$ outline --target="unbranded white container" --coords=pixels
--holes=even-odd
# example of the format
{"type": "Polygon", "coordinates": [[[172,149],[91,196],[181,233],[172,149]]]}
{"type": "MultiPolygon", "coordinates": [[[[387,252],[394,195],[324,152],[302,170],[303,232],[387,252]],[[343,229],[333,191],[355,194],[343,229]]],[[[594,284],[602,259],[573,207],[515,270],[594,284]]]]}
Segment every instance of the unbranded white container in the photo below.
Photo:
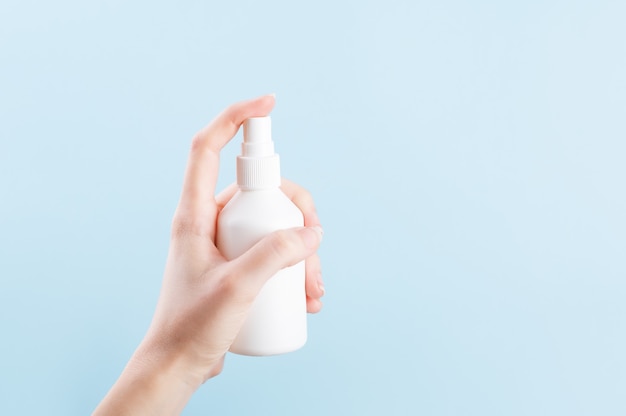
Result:
{"type": "MultiPolygon", "coordinates": [[[[271,133],[271,117],[258,117],[246,120],[243,125],[244,137],[241,156],[237,157],[237,182],[239,190],[222,210],[218,218],[216,242],[218,248],[228,260],[238,257],[267,235],[277,230],[304,226],[304,220],[301,211],[279,188],[281,180],[279,158],[275,153],[271,133]]],[[[279,272],[268,280],[256,299],[242,328],[230,349],[234,353],[243,355],[262,356],[286,353],[299,349],[307,342],[307,324],[304,261],[279,272]]]]}

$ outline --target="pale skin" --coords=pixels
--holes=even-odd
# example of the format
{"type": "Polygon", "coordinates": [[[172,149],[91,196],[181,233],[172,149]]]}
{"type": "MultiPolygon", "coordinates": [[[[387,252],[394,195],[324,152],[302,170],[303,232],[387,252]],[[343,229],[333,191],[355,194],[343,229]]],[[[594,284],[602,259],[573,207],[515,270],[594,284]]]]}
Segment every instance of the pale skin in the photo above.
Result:
{"type": "Polygon", "coordinates": [[[215,196],[220,151],[236,133],[245,119],[268,115],[276,103],[273,95],[234,104],[227,108],[193,138],[180,200],[173,219],[170,247],[158,303],[149,329],[117,381],[96,409],[93,415],[175,415],[180,413],[199,386],[222,371],[225,355],[240,329],[255,298],[266,281],[280,269],[306,260],[306,299],[308,313],[320,312],[324,290],[317,250],[322,238],[322,230],[310,193],[292,182],[283,179],[281,189],[304,213],[305,227],[279,231],[268,236],[238,258],[228,261],[221,255],[215,245],[216,220],[220,211],[237,190],[234,184],[215,196]]]}

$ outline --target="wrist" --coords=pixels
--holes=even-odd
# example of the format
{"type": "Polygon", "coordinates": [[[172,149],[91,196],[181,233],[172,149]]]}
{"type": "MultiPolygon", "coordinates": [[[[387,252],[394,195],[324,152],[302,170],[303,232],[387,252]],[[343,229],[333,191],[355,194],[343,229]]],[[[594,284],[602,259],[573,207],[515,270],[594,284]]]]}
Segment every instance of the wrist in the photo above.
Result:
{"type": "Polygon", "coordinates": [[[215,347],[187,335],[183,332],[173,331],[167,326],[161,325],[153,325],[133,355],[133,359],[150,366],[162,367],[193,388],[196,389],[206,381],[220,374],[222,370],[225,356],[228,346],[215,347]]]}
{"type": "Polygon", "coordinates": [[[189,390],[191,394],[201,385],[204,380],[193,371],[193,365],[184,351],[161,341],[147,337],[140,344],[131,358],[127,367],[130,371],[145,375],[147,379],[157,380],[163,383],[177,384],[185,390],[189,390]]]}

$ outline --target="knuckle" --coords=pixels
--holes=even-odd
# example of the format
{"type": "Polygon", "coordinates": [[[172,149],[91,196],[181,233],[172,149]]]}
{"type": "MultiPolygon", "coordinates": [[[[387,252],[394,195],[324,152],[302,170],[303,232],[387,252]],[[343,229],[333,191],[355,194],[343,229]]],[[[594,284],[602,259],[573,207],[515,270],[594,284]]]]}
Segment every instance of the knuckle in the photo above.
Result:
{"type": "Polygon", "coordinates": [[[204,141],[201,132],[197,132],[193,137],[191,143],[191,151],[192,153],[196,153],[202,149],[204,144],[204,141]]]}
{"type": "Polygon", "coordinates": [[[302,192],[300,196],[303,202],[308,206],[313,206],[314,204],[314,200],[312,195],[307,189],[303,188],[301,188],[300,192],[302,192]]]}
{"type": "Polygon", "coordinates": [[[317,215],[317,212],[313,196],[310,192],[301,187],[298,193],[294,200],[303,212],[317,215]]]}
{"type": "Polygon", "coordinates": [[[219,297],[224,300],[233,301],[237,303],[249,304],[253,302],[255,297],[251,291],[249,285],[242,284],[242,282],[238,275],[232,271],[222,271],[219,281],[219,297]]]}
{"type": "Polygon", "coordinates": [[[191,235],[204,236],[208,236],[212,234],[213,226],[207,219],[189,212],[177,212],[173,218],[171,228],[171,238],[176,239],[191,235]]]}
{"type": "Polygon", "coordinates": [[[216,149],[213,143],[211,132],[205,128],[205,129],[195,134],[192,139],[191,144],[191,148],[190,153],[193,158],[215,157],[219,158],[219,149],[216,149]]]}
{"type": "Polygon", "coordinates": [[[172,221],[171,230],[171,238],[179,238],[187,235],[190,228],[190,221],[188,216],[178,213],[176,213],[172,221]]]}
{"type": "Polygon", "coordinates": [[[225,298],[230,298],[234,297],[237,293],[239,289],[237,283],[236,285],[236,280],[232,273],[225,272],[221,276],[219,280],[219,291],[221,296],[225,298]]]}

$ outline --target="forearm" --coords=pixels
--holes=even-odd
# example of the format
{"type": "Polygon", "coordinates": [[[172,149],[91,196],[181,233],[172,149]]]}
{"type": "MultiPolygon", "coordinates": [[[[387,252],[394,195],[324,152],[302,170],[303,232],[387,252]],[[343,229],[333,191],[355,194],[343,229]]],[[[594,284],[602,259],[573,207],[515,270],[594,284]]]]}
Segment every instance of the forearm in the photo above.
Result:
{"type": "Polygon", "coordinates": [[[154,346],[144,341],[136,351],[117,381],[94,412],[93,416],[116,415],[176,415],[180,414],[193,393],[199,386],[201,381],[187,379],[182,371],[183,365],[180,358],[174,357],[154,346]]]}

